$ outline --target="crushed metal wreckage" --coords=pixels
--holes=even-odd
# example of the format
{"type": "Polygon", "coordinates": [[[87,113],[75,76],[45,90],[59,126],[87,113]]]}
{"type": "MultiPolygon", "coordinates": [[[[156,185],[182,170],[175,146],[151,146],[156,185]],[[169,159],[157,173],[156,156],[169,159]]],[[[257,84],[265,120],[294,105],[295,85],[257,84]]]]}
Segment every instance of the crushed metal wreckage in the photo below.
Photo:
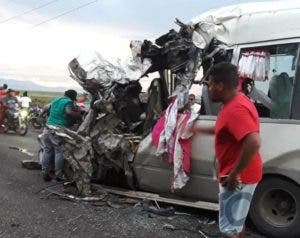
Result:
{"type": "MultiPolygon", "coordinates": [[[[134,159],[139,143],[150,133],[153,126],[161,114],[168,106],[169,93],[164,72],[169,69],[175,77],[175,86],[171,96],[180,98],[177,108],[182,108],[187,102],[188,93],[191,86],[195,82],[195,78],[200,67],[203,66],[204,72],[215,63],[228,57],[225,52],[225,45],[214,39],[206,40],[197,30],[197,26],[186,25],[176,19],[176,23],[181,27],[179,31],[171,30],[157,39],[153,42],[147,40],[143,41],[132,41],[130,45],[132,55],[125,63],[120,61],[113,62],[106,60],[100,55],[96,53],[92,58],[77,57],[69,63],[69,71],[72,78],[82,86],[85,91],[89,92],[92,98],[91,108],[84,120],[76,132],[67,129],[55,128],[56,134],[62,138],[63,153],[70,166],[72,177],[76,184],[79,192],[85,196],[90,195],[91,191],[90,186],[91,181],[108,185],[113,185],[134,188],[138,187],[134,172],[134,159]],[[160,77],[153,79],[150,86],[147,104],[141,102],[140,95],[142,88],[139,79],[153,72],[158,72],[160,77]]],[[[205,79],[205,75],[200,83],[205,79]]]]}

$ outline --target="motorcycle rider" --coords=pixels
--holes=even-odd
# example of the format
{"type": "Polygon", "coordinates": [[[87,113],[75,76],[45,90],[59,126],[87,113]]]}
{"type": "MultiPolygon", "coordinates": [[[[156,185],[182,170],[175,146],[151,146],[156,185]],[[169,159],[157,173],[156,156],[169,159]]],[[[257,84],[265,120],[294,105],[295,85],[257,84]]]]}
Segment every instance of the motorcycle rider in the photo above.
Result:
{"type": "Polygon", "coordinates": [[[28,97],[28,92],[26,91],[24,91],[23,95],[19,100],[21,104],[22,109],[25,109],[28,113],[30,106],[30,105],[32,101],[30,97],[28,97]]]}
{"type": "Polygon", "coordinates": [[[7,84],[3,84],[3,85],[0,89],[0,100],[2,100],[7,94],[8,89],[6,88],[8,88],[7,84]]]}
{"type": "Polygon", "coordinates": [[[3,99],[6,97],[7,93],[7,88],[8,88],[7,84],[3,84],[2,88],[1,86],[0,89],[0,126],[3,126],[4,118],[5,115],[4,114],[5,109],[4,108],[3,103],[3,99]]]}
{"type": "Polygon", "coordinates": [[[58,136],[54,132],[51,126],[62,127],[67,127],[71,126],[69,121],[76,119],[80,119],[81,117],[80,113],[75,110],[75,104],[77,93],[75,90],[70,89],[65,92],[63,97],[57,98],[52,101],[50,109],[50,114],[43,132],[44,148],[44,152],[42,160],[42,174],[44,181],[49,181],[52,179],[49,173],[49,165],[54,151],[55,157],[55,179],[58,181],[64,181],[63,170],[63,157],[60,144],[60,140],[58,136]]]}
{"type": "Polygon", "coordinates": [[[19,105],[18,99],[14,96],[14,91],[10,89],[7,91],[7,95],[3,100],[3,104],[5,111],[5,118],[8,120],[13,117],[13,113],[17,110],[16,109],[19,105]]]}

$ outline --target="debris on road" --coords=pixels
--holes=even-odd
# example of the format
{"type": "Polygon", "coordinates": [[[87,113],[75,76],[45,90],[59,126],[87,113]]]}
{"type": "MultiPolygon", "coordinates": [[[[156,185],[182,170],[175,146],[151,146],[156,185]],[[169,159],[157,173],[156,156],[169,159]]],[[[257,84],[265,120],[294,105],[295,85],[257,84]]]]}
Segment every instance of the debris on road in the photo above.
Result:
{"type": "Polygon", "coordinates": [[[182,230],[180,231],[188,231],[188,232],[200,234],[202,238],[209,238],[209,236],[208,236],[203,232],[199,229],[195,230],[194,230],[182,227],[175,227],[174,225],[170,224],[164,224],[163,227],[163,229],[167,230],[176,231],[176,230],[178,231],[182,230]]]}
{"type": "Polygon", "coordinates": [[[160,202],[177,205],[190,207],[206,209],[216,211],[218,211],[219,207],[218,204],[214,203],[207,202],[201,201],[190,201],[177,199],[161,196],[159,194],[144,192],[128,190],[127,189],[112,187],[107,186],[103,186],[103,187],[105,191],[116,195],[129,197],[132,198],[137,198],[147,200],[160,202]]]}
{"type": "Polygon", "coordinates": [[[67,200],[75,201],[90,202],[95,202],[103,200],[106,196],[106,194],[101,195],[96,197],[97,196],[87,197],[79,197],[72,195],[58,192],[48,188],[44,190],[47,191],[51,194],[53,194],[67,200]]]}
{"type": "Polygon", "coordinates": [[[174,207],[170,206],[163,208],[164,207],[159,207],[151,205],[150,201],[146,201],[148,200],[142,202],[142,206],[144,210],[155,214],[157,215],[164,216],[173,216],[175,214],[175,210],[174,207]]]}
{"type": "Polygon", "coordinates": [[[31,157],[32,157],[35,155],[27,150],[27,149],[19,147],[11,146],[9,146],[9,149],[16,150],[20,151],[20,152],[25,154],[31,157]]]}
{"type": "Polygon", "coordinates": [[[22,167],[30,170],[41,170],[41,165],[38,161],[34,160],[22,160],[22,167]]]}

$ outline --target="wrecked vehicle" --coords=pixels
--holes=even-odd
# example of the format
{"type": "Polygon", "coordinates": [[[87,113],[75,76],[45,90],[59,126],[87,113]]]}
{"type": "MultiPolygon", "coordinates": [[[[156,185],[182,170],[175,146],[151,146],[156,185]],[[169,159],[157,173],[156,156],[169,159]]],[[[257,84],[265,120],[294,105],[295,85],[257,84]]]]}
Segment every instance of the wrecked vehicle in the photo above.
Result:
{"type": "Polygon", "coordinates": [[[218,193],[216,166],[213,144],[214,138],[208,135],[198,135],[193,137],[184,130],[195,122],[202,125],[214,125],[220,105],[212,102],[208,94],[207,79],[207,71],[216,63],[227,61],[239,66],[241,79],[240,89],[252,99],[261,117],[262,156],[264,164],[264,176],[254,195],[250,216],[258,229],[269,237],[300,237],[300,145],[297,138],[300,133],[300,81],[299,54],[300,32],[297,24],[300,14],[300,3],[275,2],[277,3],[254,3],[231,6],[203,13],[187,24],[175,21],[181,27],[179,31],[172,30],[152,42],[148,40],[131,42],[132,57],[125,63],[108,61],[98,54],[87,60],[79,57],[72,60],[69,64],[70,75],[92,96],[91,108],[84,121],[75,133],[66,129],[57,129],[57,134],[63,138],[63,151],[65,159],[71,164],[78,190],[84,195],[90,194],[90,181],[160,194],[171,194],[179,201],[200,202],[198,207],[209,209],[217,207],[218,193]],[[184,108],[190,88],[193,83],[203,84],[200,116],[185,112],[184,108]],[[159,77],[153,79],[149,88],[147,105],[139,98],[142,88],[139,79],[153,72],[159,72],[159,77]],[[198,81],[194,80],[201,67],[203,71],[203,78],[198,81]]]}

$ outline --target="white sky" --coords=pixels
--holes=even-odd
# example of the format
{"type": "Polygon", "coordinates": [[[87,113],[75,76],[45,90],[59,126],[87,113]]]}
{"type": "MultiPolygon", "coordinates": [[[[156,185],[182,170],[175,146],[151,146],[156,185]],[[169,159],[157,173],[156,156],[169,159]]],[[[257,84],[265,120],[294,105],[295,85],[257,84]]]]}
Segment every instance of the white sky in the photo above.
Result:
{"type": "Polygon", "coordinates": [[[96,3],[60,18],[37,27],[33,26],[57,15],[91,0],[58,0],[46,7],[22,16],[3,22],[7,19],[40,5],[51,1],[49,0],[0,0],[0,78],[13,79],[24,81],[32,81],[41,85],[57,87],[61,86],[66,87],[79,86],[69,76],[67,68],[68,63],[74,58],[85,52],[97,51],[105,57],[115,57],[124,58],[129,55],[129,41],[136,39],[153,39],[165,33],[175,26],[174,21],[175,17],[186,21],[208,9],[235,3],[244,2],[248,0],[153,0],[100,0],[96,3]]]}
{"type": "Polygon", "coordinates": [[[10,78],[20,80],[29,80],[47,86],[78,86],[68,76],[67,65],[73,58],[83,53],[93,51],[97,51],[106,57],[124,57],[129,54],[129,43],[130,39],[126,39],[122,34],[124,34],[124,29],[119,30],[102,27],[94,27],[86,24],[57,22],[52,22],[32,29],[32,24],[23,21],[12,21],[4,24],[0,24],[1,37],[0,46],[1,57],[0,58],[0,77],[10,78]]]}

